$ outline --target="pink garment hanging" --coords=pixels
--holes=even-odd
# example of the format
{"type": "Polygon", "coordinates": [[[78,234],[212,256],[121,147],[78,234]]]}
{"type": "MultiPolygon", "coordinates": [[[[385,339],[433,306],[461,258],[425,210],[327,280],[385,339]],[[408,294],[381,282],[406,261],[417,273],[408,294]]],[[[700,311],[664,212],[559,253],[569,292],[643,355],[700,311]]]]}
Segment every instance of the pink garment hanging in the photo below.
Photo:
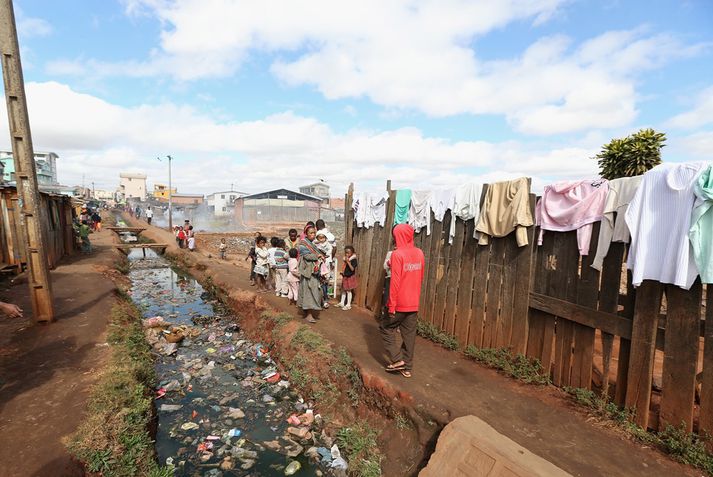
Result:
{"type": "Polygon", "coordinates": [[[592,224],[602,219],[609,187],[607,180],[600,179],[598,180],[564,181],[546,186],[541,199],[537,202],[536,213],[536,222],[540,227],[540,234],[538,240],[538,245],[542,245],[542,239],[545,230],[565,232],[566,231],[577,230],[578,247],[581,255],[588,255],[592,231],[592,224]]]}

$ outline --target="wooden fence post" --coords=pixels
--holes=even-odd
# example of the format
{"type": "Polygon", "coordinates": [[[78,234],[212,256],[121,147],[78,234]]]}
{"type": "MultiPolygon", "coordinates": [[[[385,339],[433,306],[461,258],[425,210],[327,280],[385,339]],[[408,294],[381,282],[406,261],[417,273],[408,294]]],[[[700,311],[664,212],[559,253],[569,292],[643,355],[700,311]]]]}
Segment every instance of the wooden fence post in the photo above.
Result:
{"type": "Polygon", "coordinates": [[[626,408],[632,408],[636,411],[635,422],[644,429],[648,427],[649,412],[658,320],[661,305],[662,291],[662,286],[659,282],[644,280],[637,290],[632,332],[630,359],[627,382],[626,401],[626,408]]]}

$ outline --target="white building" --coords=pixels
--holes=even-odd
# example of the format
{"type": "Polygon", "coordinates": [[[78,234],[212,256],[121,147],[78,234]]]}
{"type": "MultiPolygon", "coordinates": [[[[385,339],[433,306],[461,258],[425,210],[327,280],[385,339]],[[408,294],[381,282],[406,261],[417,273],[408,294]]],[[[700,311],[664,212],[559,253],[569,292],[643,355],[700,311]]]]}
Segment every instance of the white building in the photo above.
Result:
{"type": "Polygon", "coordinates": [[[246,195],[245,193],[237,191],[225,191],[221,192],[216,192],[207,196],[207,202],[208,210],[212,212],[216,216],[232,215],[233,211],[234,201],[238,198],[246,195]]]}
{"type": "Polygon", "coordinates": [[[122,195],[123,199],[138,198],[142,201],[146,199],[146,183],[147,175],[142,173],[120,173],[120,184],[118,192],[122,195]]]}
{"type": "Polygon", "coordinates": [[[93,192],[93,198],[99,200],[109,201],[110,200],[114,200],[115,195],[114,192],[102,189],[95,189],[93,192]]]}
{"type": "Polygon", "coordinates": [[[299,193],[310,195],[324,199],[329,199],[330,195],[330,189],[329,185],[324,182],[320,182],[308,185],[299,187],[299,193]]]}

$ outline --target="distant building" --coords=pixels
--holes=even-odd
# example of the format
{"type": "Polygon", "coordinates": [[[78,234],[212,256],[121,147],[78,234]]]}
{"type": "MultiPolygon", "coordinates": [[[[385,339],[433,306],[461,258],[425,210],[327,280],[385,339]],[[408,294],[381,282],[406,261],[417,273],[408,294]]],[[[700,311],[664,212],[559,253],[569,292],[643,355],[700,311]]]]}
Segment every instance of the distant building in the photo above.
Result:
{"type": "Polygon", "coordinates": [[[237,198],[234,204],[234,214],[238,223],[252,224],[260,222],[283,223],[293,224],[298,223],[302,224],[309,220],[315,220],[320,218],[322,198],[286,189],[278,189],[270,191],[249,195],[237,198]]]}
{"type": "Polygon", "coordinates": [[[238,198],[246,195],[245,193],[237,191],[224,191],[222,192],[216,192],[207,196],[206,199],[209,213],[210,211],[216,216],[224,216],[233,214],[233,209],[234,201],[238,198]]]}
{"type": "MultiPolygon", "coordinates": [[[[167,185],[161,184],[154,184],[153,191],[153,197],[161,202],[169,202],[169,189],[167,185]]],[[[172,187],[171,191],[171,195],[177,195],[177,189],[172,187]]]]}
{"type": "Polygon", "coordinates": [[[118,192],[122,195],[123,199],[127,200],[131,198],[136,198],[142,201],[146,199],[146,174],[140,173],[120,173],[120,184],[118,192]]]}
{"type": "Polygon", "coordinates": [[[330,189],[329,185],[323,182],[319,182],[312,184],[308,185],[299,187],[300,193],[306,194],[324,199],[329,200],[330,194],[330,189]]]}
{"type": "Polygon", "coordinates": [[[199,194],[172,194],[172,201],[174,206],[178,205],[189,206],[198,206],[204,204],[204,196],[199,194]]]}
{"type": "MultiPolygon", "coordinates": [[[[52,152],[36,152],[34,155],[35,160],[37,177],[39,186],[51,187],[59,185],[56,162],[58,155],[52,152]]],[[[0,169],[2,169],[2,180],[5,182],[16,182],[14,160],[12,152],[6,151],[0,151],[0,169]]]]}
{"type": "Polygon", "coordinates": [[[93,198],[99,200],[107,201],[114,200],[115,196],[114,192],[102,189],[94,189],[93,192],[93,198]]]}

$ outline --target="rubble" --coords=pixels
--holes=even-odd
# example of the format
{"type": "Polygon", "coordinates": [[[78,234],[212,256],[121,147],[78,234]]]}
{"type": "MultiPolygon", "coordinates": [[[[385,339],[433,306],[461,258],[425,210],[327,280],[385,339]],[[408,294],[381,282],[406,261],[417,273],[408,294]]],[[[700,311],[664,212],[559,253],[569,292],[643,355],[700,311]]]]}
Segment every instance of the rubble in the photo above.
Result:
{"type": "Polygon", "coordinates": [[[336,459],[328,448],[332,443],[321,428],[321,421],[311,408],[314,403],[307,404],[291,387],[289,378],[272,359],[269,347],[262,343],[253,343],[204,291],[195,281],[171,270],[162,258],[134,261],[129,277],[133,280],[132,298],[148,318],[143,322],[147,340],[155,352],[159,382],[156,393],[158,416],[157,450],[160,460],[172,466],[176,476],[209,476],[238,475],[251,469],[261,475],[266,468],[287,475],[340,475],[347,466],[339,454],[336,459]]]}

